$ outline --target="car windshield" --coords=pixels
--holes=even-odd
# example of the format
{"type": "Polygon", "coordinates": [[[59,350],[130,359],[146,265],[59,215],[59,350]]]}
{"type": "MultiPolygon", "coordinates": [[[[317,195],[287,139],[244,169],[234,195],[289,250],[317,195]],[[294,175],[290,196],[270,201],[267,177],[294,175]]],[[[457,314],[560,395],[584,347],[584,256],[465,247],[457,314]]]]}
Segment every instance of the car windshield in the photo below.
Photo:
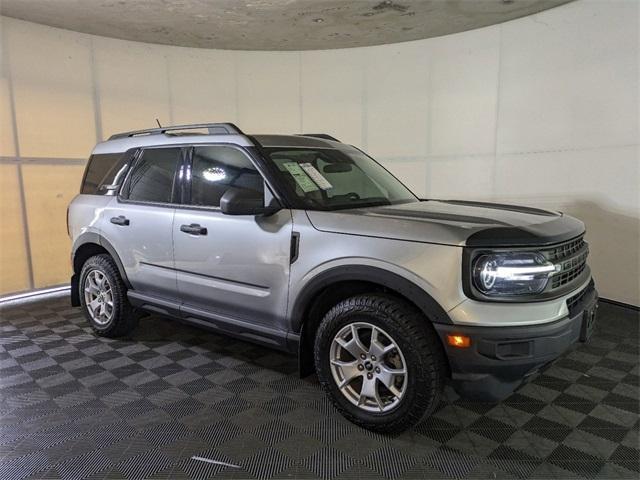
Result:
{"type": "Polygon", "coordinates": [[[332,210],[396,204],[419,201],[414,194],[384,168],[368,156],[353,147],[345,149],[271,147],[265,149],[270,160],[276,165],[279,175],[289,191],[305,209],[318,210],[332,210]]]}

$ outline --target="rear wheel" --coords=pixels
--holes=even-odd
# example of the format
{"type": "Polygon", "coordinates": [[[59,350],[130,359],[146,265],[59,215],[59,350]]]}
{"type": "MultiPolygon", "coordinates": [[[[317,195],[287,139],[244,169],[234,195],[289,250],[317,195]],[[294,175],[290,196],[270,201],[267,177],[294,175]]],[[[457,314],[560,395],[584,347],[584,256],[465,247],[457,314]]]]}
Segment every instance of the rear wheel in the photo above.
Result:
{"type": "Polygon", "coordinates": [[[101,254],[89,258],[83,266],[80,276],[80,298],[83,311],[93,330],[99,335],[107,337],[117,337],[127,334],[137,326],[138,319],[126,296],[126,287],[113,260],[109,255],[101,254]]]}
{"type": "Polygon", "coordinates": [[[353,297],[339,303],[325,315],[317,334],[314,351],[316,368],[321,383],[337,408],[347,419],[365,428],[382,432],[396,432],[404,430],[418,422],[423,416],[432,412],[438,404],[445,378],[444,356],[437,335],[422,313],[410,304],[391,296],[372,294],[353,297]]]}

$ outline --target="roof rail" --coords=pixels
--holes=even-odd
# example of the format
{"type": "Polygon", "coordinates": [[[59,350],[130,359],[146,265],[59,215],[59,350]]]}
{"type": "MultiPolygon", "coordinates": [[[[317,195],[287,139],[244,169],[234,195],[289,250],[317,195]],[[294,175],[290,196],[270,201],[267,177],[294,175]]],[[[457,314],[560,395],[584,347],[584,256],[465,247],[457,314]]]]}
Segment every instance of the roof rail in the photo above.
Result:
{"type": "Polygon", "coordinates": [[[342,143],[340,141],[334,137],[327,134],[322,133],[318,133],[316,134],[300,134],[297,136],[301,136],[319,138],[338,142],[342,143]]]}
{"type": "Polygon", "coordinates": [[[208,129],[209,134],[214,135],[245,135],[237,126],[232,123],[204,123],[202,124],[198,124],[180,125],[156,128],[133,131],[115,134],[109,137],[109,140],[131,137],[139,135],[155,135],[164,134],[170,131],[200,129],[208,129]]]}

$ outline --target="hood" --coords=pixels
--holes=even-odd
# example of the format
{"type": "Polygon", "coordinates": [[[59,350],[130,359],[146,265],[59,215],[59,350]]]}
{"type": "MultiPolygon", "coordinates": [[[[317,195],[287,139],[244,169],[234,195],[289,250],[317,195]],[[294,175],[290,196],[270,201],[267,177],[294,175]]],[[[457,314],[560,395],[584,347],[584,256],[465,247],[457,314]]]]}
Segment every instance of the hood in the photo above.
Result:
{"type": "Polygon", "coordinates": [[[321,231],[421,242],[465,246],[490,247],[536,246],[548,245],[571,239],[583,233],[586,229],[581,221],[561,213],[520,206],[478,202],[447,200],[430,200],[390,206],[334,211],[307,211],[308,217],[315,228],[321,231]]]}

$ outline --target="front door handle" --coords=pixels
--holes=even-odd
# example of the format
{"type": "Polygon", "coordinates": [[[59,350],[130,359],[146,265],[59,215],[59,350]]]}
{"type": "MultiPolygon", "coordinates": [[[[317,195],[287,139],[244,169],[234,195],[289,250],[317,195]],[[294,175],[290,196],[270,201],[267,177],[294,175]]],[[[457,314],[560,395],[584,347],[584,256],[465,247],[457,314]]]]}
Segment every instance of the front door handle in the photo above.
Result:
{"type": "Polygon", "coordinates": [[[121,216],[111,218],[110,221],[113,224],[123,226],[129,226],[130,224],[130,220],[125,217],[121,215],[121,216]]]}
{"type": "Polygon", "coordinates": [[[189,225],[181,225],[180,229],[182,232],[194,235],[207,235],[208,232],[206,227],[202,227],[198,224],[191,224],[189,225]]]}

